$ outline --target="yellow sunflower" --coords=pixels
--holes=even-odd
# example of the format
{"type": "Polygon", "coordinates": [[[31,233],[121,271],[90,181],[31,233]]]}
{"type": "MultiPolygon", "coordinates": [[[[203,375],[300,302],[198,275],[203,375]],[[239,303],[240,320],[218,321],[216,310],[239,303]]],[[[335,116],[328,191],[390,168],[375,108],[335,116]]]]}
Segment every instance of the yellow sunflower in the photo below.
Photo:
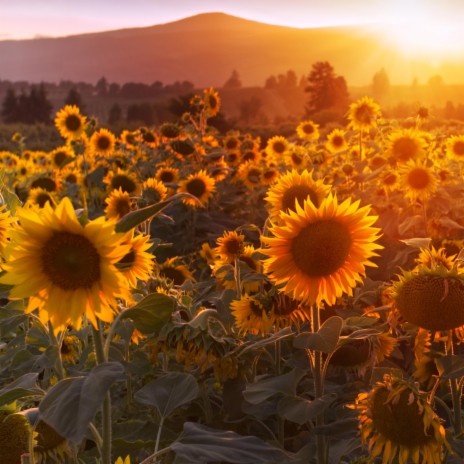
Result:
{"type": "Polygon", "coordinates": [[[6,245],[7,245],[12,225],[15,222],[15,218],[11,216],[10,212],[6,210],[7,206],[3,204],[0,208],[0,253],[2,253],[6,245]]]}
{"type": "Polygon", "coordinates": [[[292,145],[287,153],[285,157],[286,164],[290,166],[295,169],[302,169],[306,167],[308,159],[308,156],[306,148],[300,145],[292,145]]]}
{"type": "Polygon", "coordinates": [[[445,143],[446,151],[447,156],[452,157],[459,159],[464,159],[464,135],[455,135],[457,136],[452,136],[447,139],[445,143]]]}
{"type": "Polygon", "coordinates": [[[132,210],[132,203],[131,198],[129,193],[124,191],[120,188],[118,189],[114,189],[105,200],[105,202],[107,205],[104,211],[106,215],[109,219],[113,219],[118,220],[122,218],[132,210]]]}
{"type": "Polygon", "coordinates": [[[270,185],[274,183],[278,178],[280,174],[280,172],[277,168],[268,166],[270,167],[268,167],[264,168],[262,172],[262,184],[265,185],[270,185]]]}
{"type": "Polygon", "coordinates": [[[450,271],[455,265],[455,260],[456,254],[452,255],[448,255],[444,247],[437,249],[432,245],[430,249],[424,248],[421,249],[419,255],[415,260],[418,265],[423,265],[431,269],[435,267],[442,266],[450,271]]]}
{"type": "Polygon", "coordinates": [[[263,306],[258,299],[245,295],[239,300],[233,300],[230,305],[231,312],[235,320],[235,324],[239,330],[241,334],[251,333],[249,334],[260,334],[264,335],[269,333],[272,326],[272,321],[263,306]]]}
{"type": "Polygon", "coordinates": [[[262,167],[258,164],[252,161],[248,161],[243,164],[241,164],[237,172],[237,176],[249,189],[253,189],[258,187],[262,185],[262,176],[263,172],[262,167]]]}
{"type": "Polygon", "coordinates": [[[369,393],[362,393],[358,395],[354,407],[358,412],[359,427],[363,443],[368,445],[369,453],[372,458],[383,455],[383,463],[388,464],[395,462],[406,464],[411,461],[415,464],[442,464],[444,446],[449,447],[445,437],[445,430],[440,420],[428,402],[425,394],[419,392],[416,386],[409,382],[386,377],[383,382],[378,383],[369,393]]]}
{"type": "Polygon", "coordinates": [[[363,97],[349,106],[348,118],[350,122],[350,127],[356,130],[361,130],[369,129],[376,126],[378,118],[380,117],[380,106],[369,97],[363,97]]]}
{"type": "Polygon", "coordinates": [[[83,227],[79,222],[70,200],[65,197],[54,210],[48,204],[39,212],[32,210],[22,210],[18,213],[19,225],[12,233],[12,243],[7,252],[6,275],[1,277],[1,283],[12,285],[9,298],[14,299],[30,298],[25,312],[31,312],[38,308],[40,320],[44,323],[50,321],[57,332],[64,329],[69,323],[78,329],[81,325],[83,312],[96,328],[97,317],[104,321],[111,322],[117,305],[116,298],[127,291],[127,284],[114,265],[130,251],[129,245],[122,244],[123,234],[114,233],[114,223],[105,221],[103,217],[93,220],[83,227]]]}
{"type": "Polygon", "coordinates": [[[157,180],[153,178],[149,178],[143,182],[142,187],[142,197],[144,201],[148,204],[153,204],[158,203],[165,200],[167,196],[168,191],[163,182],[157,180]]]}
{"type": "Polygon", "coordinates": [[[301,139],[305,141],[314,141],[319,139],[319,125],[312,122],[314,121],[303,121],[297,126],[296,130],[297,136],[301,139]]]}
{"type": "Polygon", "coordinates": [[[215,116],[219,113],[220,109],[220,105],[221,103],[219,95],[213,88],[209,88],[204,90],[203,95],[204,109],[206,113],[207,117],[211,117],[215,116]]]}
{"type": "Polygon", "coordinates": [[[288,326],[293,323],[297,325],[310,320],[310,309],[299,301],[292,298],[282,293],[277,293],[272,299],[272,307],[271,309],[272,319],[276,327],[283,327],[288,326]]]}
{"type": "Polygon", "coordinates": [[[108,130],[102,127],[101,129],[93,133],[91,137],[89,142],[94,154],[104,156],[108,156],[112,154],[115,148],[116,143],[116,139],[114,135],[108,130]]]}
{"type": "Polygon", "coordinates": [[[242,254],[244,250],[244,244],[245,236],[234,231],[225,231],[222,237],[219,237],[216,241],[217,245],[215,249],[215,254],[219,256],[223,261],[228,263],[232,262],[242,254]]]}
{"type": "Polygon", "coordinates": [[[423,162],[411,160],[402,167],[399,171],[400,181],[405,191],[405,197],[409,198],[413,201],[417,200],[424,201],[428,199],[432,193],[436,192],[438,185],[438,181],[437,177],[431,168],[429,167],[423,162]]]}
{"type": "Polygon", "coordinates": [[[159,139],[157,135],[154,131],[144,127],[139,130],[139,136],[142,142],[146,145],[152,148],[156,148],[158,146],[159,140],[159,139]]]}
{"type": "Polygon", "coordinates": [[[339,129],[335,129],[327,136],[326,147],[331,153],[338,153],[347,149],[348,148],[348,144],[345,137],[345,131],[339,129]]]}
{"type": "Polygon", "coordinates": [[[425,150],[425,143],[423,138],[417,132],[412,129],[404,129],[393,132],[390,136],[387,145],[389,153],[396,162],[402,163],[423,157],[425,150]]]}
{"type": "Polygon", "coordinates": [[[270,237],[262,237],[262,241],[269,246],[261,251],[270,258],[264,261],[265,270],[273,281],[287,294],[293,298],[301,300],[308,304],[315,303],[319,306],[324,299],[331,306],[344,292],[352,296],[352,288],[362,281],[366,266],[377,266],[368,260],[378,254],[374,251],[383,248],[375,242],[379,237],[380,229],[371,227],[378,217],[369,215],[369,207],[359,207],[359,200],[352,204],[350,198],[339,204],[335,196],[330,195],[316,208],[311,201],[305,200],[301,207],[297,202],[295,211],[281,214],[282,225],[272,225],[269,229],[270,237]]]}
{"type": "Polygon", "coordinates": [[[182,200],[185,204],[195,208],[200,208],[205,206],[215,191],[216,187],[214,179],[208,175],[205,170],[202,170],[197,173],[191,174],[184,180],[179,183],[179,192],[185,192],[190,194],[201,202],[201,204],[193,198],[185,198],[182,200]]]}
{"type": "Polygon", "coordinates": [[[304,201],[308,199],[317,207],[320,205],[324,198],[326,198],[330,191],[330,186],[324,184],[321,180],[315,181],[313,178],[313,171],[304,170],[300,174],[296,169],[280,175],[277,179],[276,183],[270,187],[265,198],[269,208],[270,215],[277,216],[282,212],[287,213],[295,210],[297,202],[302,206],[304,201]]]}
{"type": "Polygon", "coordinates": [[[126,147],[130,149],[135,148],[137,142],[137,138],[139,134],[136,132],[127,130],[123,130],[120,135],[119,138],[120,143],[125,145],[126,147]]]}
{"type": "Polygon", "coordinates": [[[268,140],[266,146],[265,150],[269,157],[274,157],[278,160],[281,160],[290,148],[290,143],[285,137],[281,136],[274,136],[268,140]]]}
{"type": "Polygon", "coordinates": [[[111,191],[120,189],[124,192],[128,193],[132,196],[140,195],[141,191],[141,186],[136,176],[128,171],[124,170],[118,168],[117,172],[115,173],[111,171],[108,174],[105,178],[104,181],[108,186],[111,191]]]}
{"type": "Polygon", "coordinates": [[[165,184],[173,184],[178,182],[179,180],[179,171],[177,168],[167,167],[161,167],[156,173],[155,178],[165,184]]]}
{"type": "Polygon", "coordinates": [[[227,150],[230,151],[234,151],[238,149],[239,149],[241,143],[240,139],[237,135],[231,134],[227,134],[224,138],[222,142],[223,147],[227,150]]]}
{"type": "Polygon", "coordinates": [[[162,264],[158,265],[158,270],[161,277],[168,279],[175,285],[181,285],[187,280],[195,281],[193,274],[186,265],[182,263],[181,259],[176,256],[171,258],[166,259],[162,264]]]}
{"type": "Polygon", "coordinates": [[[70,458],[72,455],[72,451],[65,438],[63,437],[49,425],[43,421],[39,421],[34,430],[35,443],[34,452],[37,464],[45,464],[51,461],[54,462],[63,462],[67,460],[66,456],[70,458]]]}
{"type": "Polygon", "coordinates": [[[34,188],[30,190],[28,198],[26,204],[28,206],[37,206],[42,209],[46,203],[53,207],[57,204],[57,200],[54,192],[49,192],[42,188],[34,188]]]}
{"type": "Polygon", "coordinates": [[[144,281],[148,280],[152,274],[154,256],[147,251],[152,245],[149,241],[151,236],[142,234],[134,235],[133,229],[126,236],[126,238],[123,243],[130,246],[130,250],[116,263],[116,266],[132,288],[137,288],[137,280],[144,281]]]}
{"type": "Polygon", "coordinates": [[[81,114],[79,108],[74,105],[67,105],[56,114],[55,125],[62,136],[67,139],[72,140],[77,140],[83,135],[86,127],[86,117],[81,114]]]}
{"type": "Polygon", "coordinates": [[[67,147],[68,146],[65,146],[54,149],[51,153],[50,151],[50,159],[52,164],[54,168],[58,169],[62,169],[61,168],[64,162],[70,158],[74,158],[75,155],[71,148],[67,147]]]}
{"type": "Polygon", "coordinates": [[[210,246],[208,242],[204,242],[206,243],[203,243],[199,251],[200,256],[205,260],[208,265],[213,265],[216,259],[215,249],[210,246]]]}

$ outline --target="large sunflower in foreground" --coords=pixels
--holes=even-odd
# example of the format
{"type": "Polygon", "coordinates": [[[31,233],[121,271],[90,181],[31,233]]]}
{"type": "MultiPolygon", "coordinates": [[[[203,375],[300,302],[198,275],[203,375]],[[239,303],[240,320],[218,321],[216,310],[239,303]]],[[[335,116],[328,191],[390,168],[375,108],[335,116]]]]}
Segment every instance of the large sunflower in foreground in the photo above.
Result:
{"type": "Polygon", "coordinates": [[[114,265],[130,251],[130,246],[122,243],[124,235],[114,233],[114,222],[107,221],[101,217],[90,222],[84,227],[79,223],[70,200],[65,197],[54,210],[47,203],[41,211],[23,210],[18,213],[19,225],[12,233],[12,241],[7,251],[6,275],[1,277],[1,283],[12,285],[9,298],[16,299],[29,298],[26,313],[38,309],[40,318],[43,323],[50,321],[57,332],[70,324],[77,328],[81,326],[81,317],[83,313],[97,327],[97,317],[108,322],[112,320],[117,297],[126,294],[128,286],[114,265]]]}
{"type": "Polygon", "coordinates": [[[354,408],[358,410],[359,426],[363,443],[367,443],[372,458],[383,455],[383,463],[399,462],[399,464],[406,464],[410,462],[428,464],[442,464],[444,446],[450,447],[445,438],[445,430],[423,393],[420,393],[414,385],[402,380],[393,380],[386,376],[384,382],[378,384],[368,393],[362,393],[358,395],[354,408]]]}
{"type": "Polygon", "coordinates": [[[262,241],[269,246],[261,251],[270,257],[264,261],[265,270],[273,281],[287,294],[293,298],[301,300],[308,304],[315,303],[319,306],[324,299],[329,305],[333,305],[338,297],[345,293],[352,295],[352,290],[365,274],[365,266],[376,266],[368,259],[377,255],[375,251],[383,247],[375,242],[379,237],[380,229],[371,227],[378,217],[369,215],[369,207],[359,207],[359,200],[352,204],[349,198],[339,205],[336,198],[330,194],[317,209],[311,201],[305,200],[302,207],[297,202],[295,211],[280,214],[281,225],[272,225],[269,229],[270,237],[262,237],[262,241]]]}
{"type": "Polygon", "coordinates": [[[295,205],[297,201],[302,206],[304,201],[309,199],[317,208],[330,191],[330,186],[325,184],[320,180],[313,180],[313,171],[304,170],[300,174],[297,170],[293,170],[279,176],[276,183],[270,187],[265,198],[268,204],[270,215],[278,215],[282,212],[288,213],[290,211],[295,211],[295,205]]]}
{"type": "Polygon", "coordinates": [[[63,137],[72,140],[77,140],[84,134],[86,121],[86,117],[81,114],[80,110],[77,106],[73,105],[67,105],[59,111],[56,115],[55,121],[55,125],[60,133],[63,137]]]}

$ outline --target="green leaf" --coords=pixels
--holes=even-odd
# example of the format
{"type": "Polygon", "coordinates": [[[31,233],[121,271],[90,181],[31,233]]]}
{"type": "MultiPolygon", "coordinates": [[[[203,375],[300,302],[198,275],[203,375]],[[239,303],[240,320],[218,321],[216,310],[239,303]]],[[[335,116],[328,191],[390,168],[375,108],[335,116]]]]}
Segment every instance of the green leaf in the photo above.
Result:
{"type": "Polygon", "coordinates": [[[449,355],[434,359],[439,375],[444,379],[456,379],[460,378],[464,376],[464,360],[461,356],[449,355]]]}
{"type": "Polygon", "coordinates": [[[1,196],[2,197],[4,202],[7,206],[9,211],[10,211],[11,215],[14,215],[18,207],[21,207],[22,204],[20,200],[16,194],[5,186],[6,185],[2,185],[0,188],[0,192],[1,196]]]}
{"type": "Polygon", "coordinates": [[[28,373],[23,375],[11,383],[0,390],[0,406],[11,403],[19,399],[27,397],[35,397],[42,396],[43,392],[36,386],[36,381],[38,377],[38,373],[28,373]]]}
{"type": "Polygon", "coordinates": [[[181,192],[170,197],[166,200],[143,208],[132,211],[127,214],[118,221],[115,228],[116,232],[126,232],[155,216],[158,214],[170,205],[184,198],[192,198],[199,202],[197,198],[187,193],[181,192]]]}
{"type": "Polygon", "coordinates": [[[194,400],[199,395],[199,388],[196,379],[190,374],[179,372],[171,372],[144,386],[134,394],[134,399],[138,402],[142,404],[154,407],[157,409],[161,417],[166,418],[175,409],[194,400]]]}
{"type": "Polygon", "coordinates": [[[96,366],[89,372],[87,376],[70,378],[62,380],[52,387],[41,401],[39,407],[40,417],[57,431],[61,435],[76,444],[80,443],[85,436],[89,424],[101,407],[106,394],[109,389],[114,382],[123,378],[124,368],[120,363],[108,362],[96,366]]]}
{"type": "Polygon", "coordinates": [[[311,420],[319,415],[332,404],[337,397],[337,395],[333,393],[322,396],[312,401],[299,397],[291,396],[286,396],[279,401],[277,408],[279,415],[292,422],[302,425],[311,420]]]}
{"type": "Polygon", "coordinates": [[[185,459],[189,462],[197,463],[204,462],[219,462],[249,464],[280,464],[285,463],[289,464],[295,461],[295,456],[279,448],[273,446],[254,436],[243,436],[231,431],[226,431],[210,428],[200,424],[189,422],[185,422],[182,437],[171,445],[171,449],[175,452],[177,456],[185,459]]]}
{"type": "Polygon", "coordinates": [[[337,346],[340,336],[341,330],[343,326],[343,319],[337,316],[333,316],[325,321],[317,333],[308,333],[310,332],[301,333],[294,341],[294,348],[307,349],[323,352],[329,354],[334,351],[337,346]]]}
{"type": "Polygon", "coordinates": [[[138,330],[144,334],[150,334],[156,332],[164,325],[168,322],[175,307],[175,300],[169,296],[159,293],[152,293],[140,301],[135,306],[124,311],[124,313],[121,317],[122,319],[127,318],[131,319],[138,330]]]}
{"type": "Polygon", "coordinates": [[[251,350],[255,350],[284,339],[289,337],[293,335],[293,330],[289,327],[285,327],[271,336],[259,341],[241,345],[237,350],[238,352],[238,356],[240,356],[247,352],[251,350]]]}
{"type": "Polygon", "coordinates": [[[258,404],[263,402],[272,396],[278,393],[281,393],[289,395],[295,395],[296,389],[298,384],[305,374],[304,370],[298,369],[293,369],[292,371],[286,374],[261,380],[251,384],[247,384],[245,391],[243,393],[245,400],[253,404],[258,404]]]}

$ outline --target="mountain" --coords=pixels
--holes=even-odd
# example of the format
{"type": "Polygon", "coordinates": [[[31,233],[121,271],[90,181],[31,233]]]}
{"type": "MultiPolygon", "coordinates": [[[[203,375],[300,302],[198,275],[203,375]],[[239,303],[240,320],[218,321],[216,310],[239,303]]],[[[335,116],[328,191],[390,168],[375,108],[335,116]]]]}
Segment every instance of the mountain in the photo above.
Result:
{"type": "MultiPolygon", "coordinates": [[[[345,77],[349,85],[365,85],[371,82],[373,75],[382,68],[386,69],[391,81],[397,83],[411,83],[414,78],[426,79],[439,73],[447,80],[445,67],[443,73],[430,62],[414,63],[409,62],[385,42],[376,28],[364,26],[302,29],[264,24],[220,13],[208,13],[161,25],[63,37],[0,41],[0,79],[16,81],[23,80],[32,82],[69,80],[95,83],[104,75],[109,82],[138,82],[151,83],[158,80],[166,84],[186,80],[193,82],[197,87],[222,86],[234,69],[238,71],[244,86],[262,86],[268,76],[281,74],[292,68],[298,75],[307,74],[315,61],[328,61],[334,66],[336,73],[345,77]]],[[[460,79],[464,82],[464,73],[461,69],[460,79]]]]}

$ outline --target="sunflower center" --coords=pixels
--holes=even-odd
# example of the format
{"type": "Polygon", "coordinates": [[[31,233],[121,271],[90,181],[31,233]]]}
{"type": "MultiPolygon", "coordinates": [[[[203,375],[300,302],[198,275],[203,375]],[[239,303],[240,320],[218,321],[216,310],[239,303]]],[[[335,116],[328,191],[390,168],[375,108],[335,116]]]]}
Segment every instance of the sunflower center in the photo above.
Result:
{"type": "Polygon", "coordinates": [[[70,131],[74,132],[81,128],[81,118],[75,114],[71,114],[66,117],[65,122],[66,128],[70,131]]]}
{"type": "Polygon", "coordinates": [[[97,147],[101,150],[105,150],[109,148],[110,146],[110,140],[108,137],[104,136],[100,136],[97,141],[97,147]]]}
{"type": "Polygon", "coordinates": [[[309,198],[312,203],[317,207],[319,206],[319,200],[317,195],[315,191],[308,186],[304,185],[295,185],[287,189],[283,195],[282,200],[282,209],[284,212],[296,210],[296,200],[300,204],[298,205],[303,206],[304,201],[309,198]]]}
{"type": "Polygon", "coordinates": [[[66,176],[65,180],[66,182],[74,184],[77,183],[77,176],[74,174],[70,174],[66,176]]]}
{"type": "Polygon", "coordinates": [[[362,340],[355,340],[348,344],[341,347],[335,352],[330,361],[333,365],[343,367],[352,368],[361,367],[369,360],[370,350],[368,339],[362,340]]]}
{"type": "Polygon", "coordinates": [[[300,306],[300,302],[289,297],[283,294],[279,294],[277,299],[273,306],[273,311],[277,316],[284,317],[292,315],[300,306]]]}
{"type": "Polygon", "coordinates": [[[396,158],[400,160],[405,161],[415,157],[417,153],[418,149],[417,145],[413,139],[405,137],[402,137],[395,141],[393,145],[393,152],[396,158]]]}
{"type": "Polygon", "coordinates": [[[237,148],[238,146],[238,140],[236,139],[228,139],[226,143],[226,148],[231,150],[237,148]]]}
{"type": "Polygon", "coordinates": [[[136,189],[136,185],[134,181],[127,176],[123,175],[117,175],[113,177],[111,181],[111,185],[112,189],[116,189],[117,191],[120,187],[121,188],[123,192],[131,193],[135,191],[136,189]]]}
{"type": "Polygon", "coordinates": [[[201,197],[206,191],[206,186],[203,180],[197,178],[189,181],[186,185],[187,191],[191,194],[198,198],[202,198],[201,197]]]}
{"type": "Polygon", "coordinates": [[[253,168],[249,170],[247,177],[248,181],[251,183],[257,184],[260,183],[260,178],[261,172],[259,169],[253,168]]]}
{"type": "Polygon", "coordinates": [[[298,268],[307,275],[313,277],[320,277],[327,276],[337,271],[345,262],[349,254],[352,242],[351,236],[348,229],[342,224],[332,219],[316,221],[303,229],[293,240],[291,246],[291,252],[294,260],[298,268]]]}
{"type": "Polygon", "coordinates": [[[218,101],[214,95],[209,95],[208,100],[208,104],[211,109],[216,109],[218,105],[218,101]]]}
{"type": "Polygon", "coordinates": [[[279,141],[273,144],[273,149],[275,152],[280,154],[285,152],[286,147],[285,144],[279,141]]]}
{"type": "Polygon", "coordinates": [[[149,188],[144,189],[143,194],[144,198],[149,202],[154,203],[161,201],[162,196],[158,190],[152,187],[147,187],[149,188]]]}
{"type": "Polygon", "coordinates": [[[426,188],[430,183],[430,179],[428,174],[426,170],[421,168],[416,168],[411,171],[408,175],[408,182],[409,186],[415,189],[421,190],[426,188]]]}
{"type": "Polygon", "coordinates": [[[339,136],[334,136],[331,141],[334,146],[338,147],[343,145],[344,141],[343,137],[339,136]]]}
{"type": "Polygon", "coordinates": [[[394,444],[398,444],[410,447],[423,446],[433,438],[433,433],[426,434],[424,431],[424,425],[423,412],[421,412],[414,396],[414,401],[410,402],[410,395],[413,393],[408,389],[404,390],[394,401],[389,401],[388,398],[390,392],[386,387],[381,387],[373,393],[372,404],[372,418],[374,427],[383,435],[394,444]]]}
{"type": "Polygon", "coordinates": [[[295,165],[299,165],[302,164],[303,160],[303,158],[294,153],[292,153],[291,157],[292,161],[295,165]]]}
{"type": "Polygon", "coordinates": [[[310,135],[314,133],[315,131],[315,129],[313,125],[311,124],[304,124],[302,128],[304,133],[308,135],[310,135]]]}
{"type": "Polygon", "coordinates": [[[372,119],[373,119],[373,115],[372,111],[370,107],[366,105],[362,105],[357,108],[356,107],[355,115],[355,119],[361,123],[364,124],[370,124],[372,119]]]}
{"type": "Polygon", "coordinates": [[[242,159],[244,161],[254,161],[256,158],[256,154],[254,151],[250,150],[243,154],[242,159]]]}
{"type": "Polygon", "coordinates": [[[54,161],[57,166],[61,166],[62,163],[66,160],[67,156],[66,152],[58,151],[60,152],[55,153],[54,157],[54,161]]]}
{"type": "Polygon", "coordinates": [[[132,250],[128,253],[116,263],[116,267],[121,270],[127,270],[131,268],[135,262],[136,255],[134,251],[135,250],[132,250]]]}
{"type": "Polygon", "coordinates": [[[249,305],[250,310],[253,315],[259,318],[262,318],[263,316],[264,311],[263,307],[253,300],[250,300],[249,305]]]}
{"type": "Polygon", "coordinates": [[[384,185],[387,185],[389,186],[394,185],[397,179],[396,175],[392,173],[388,173],[384,176],[383,181],[384,185]]]}
{"type": "Polygon", "coordinates": [[[39,194],[38,194],[35,200],[35,201],[41,209],[42,208],[43,208],[47,202],[50,202],[51,205],[52,203],[51,197],[47,194],[45,193],[41,193],[39,194]]]}
{"type": "Polygon", "coordinates": [[[41,188],[49,192],[56,191],[57,187],[56,182],[52,179],[48,177],[42,177],[35,180],[31,183],[31,188],[41,188]]]}
{"type": "Polygon", "coordinates": [[[225,248],[228,255],[237,255],[243,252],[243,241],[239,239],[235,239],[231,238],[233,239],[227,239],[225,242],[225,248]]]}
{"type": "Polygon", "coordinates": [[[172,267],[166,267],[168,268],[161,269],[160,272],[165,278],[169,278],[173,281],[174,285],[181,285],[185,282],[186,278],[182,271],[172,267]]]}
{"type": "Polygon", "coordinates": [[[125,199],[120,199],[116,201],[115,205],[115,209],[120,217],[122,217],[129,213],[131,211],[131,207],[130,202],[125,199]]]}
{"type": "Polygon", "coordinates": [[[464,141],[456,141],[453,146],[453,150],[456,155],[460,156],[464,155],[464,141]]]}
{"type": "Polygon", "coordinates": [[[151,143],[153,143],[157,140],[152,132],[146,132],[143,134],[143,138],[144,142],[151,143]]]}
{"type": "Polygon", "coordinates": [[[163,171],[160,176],[160,180],[165,183],[172,183],[174,180],[174,176],[172,172],[168,171],[163,171]]]}
{"type": "Polygon", "coordinates": [[[55,232],[44,244],[41,256],[41,262],[43,271],[54,285],[64,290],[88,289],[100,280],[100,256],[97,249],[86,237],[76,234],[68,232],[55,232]]]}

